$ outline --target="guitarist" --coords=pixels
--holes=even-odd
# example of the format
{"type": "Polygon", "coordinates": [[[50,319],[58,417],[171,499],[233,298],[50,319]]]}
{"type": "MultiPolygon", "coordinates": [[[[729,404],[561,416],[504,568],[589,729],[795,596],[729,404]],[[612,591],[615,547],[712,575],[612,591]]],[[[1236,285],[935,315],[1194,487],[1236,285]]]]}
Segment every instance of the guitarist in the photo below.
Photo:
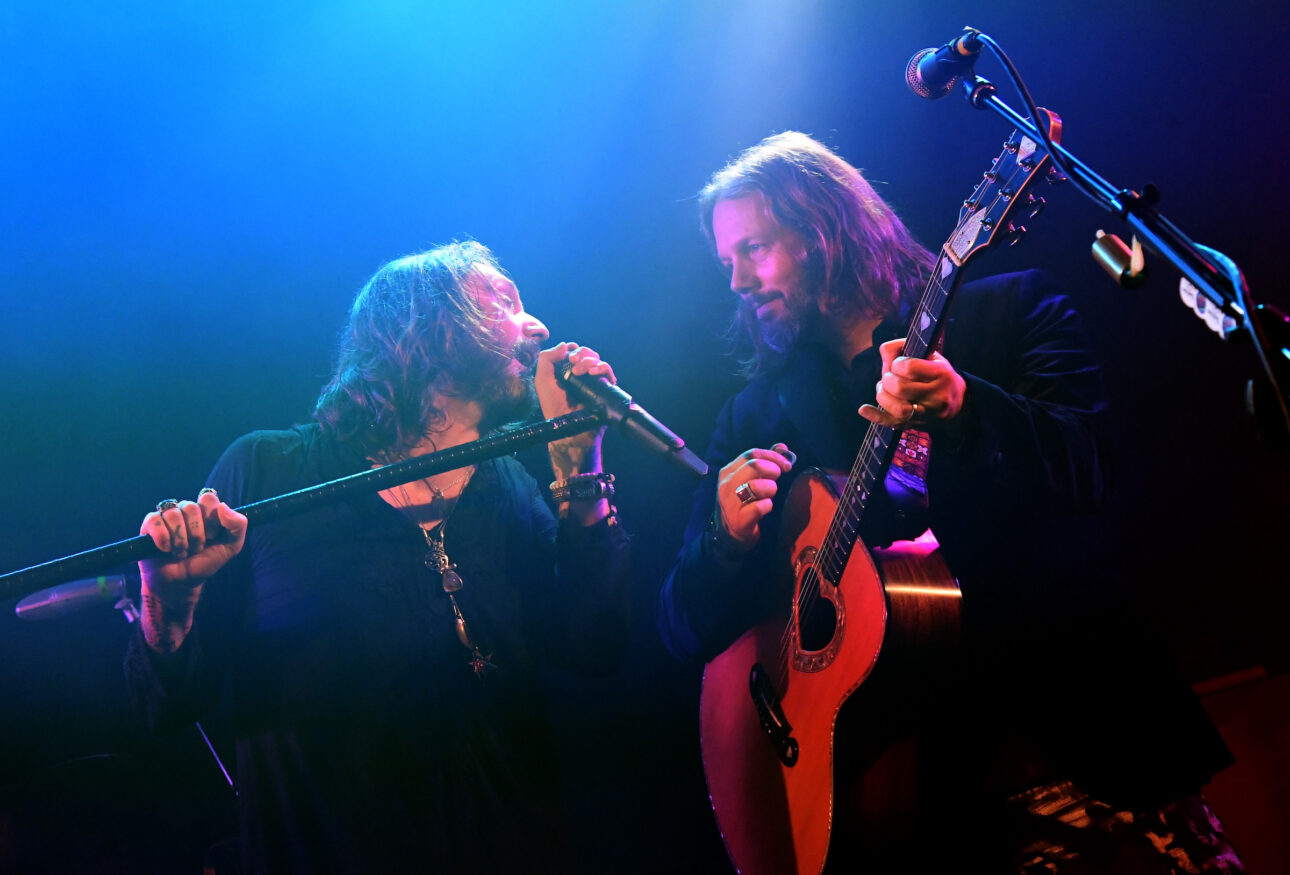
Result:
{"type": "Polygon", "coordinates": [[[930,447],[925,463],[890,468],[885,493],[865,516],[860,539],[871,549],[931,528],[962,591],[961,641],[953,667],[884,711],[868,691],[899,688],[882,662],[842,709],[835,732],[836,788],[828,871],[957,871],[969,862],[986,871],[1243,871],[1198,788],[1232,757],[1187,687],[1159,655],[1120,580],[1106,572],[1108,548],[1096,514],[1108,497],[1114,469],[1102,375],[1087,351],[1072,304],[1038,271],[965,282],[950,311],[943,350],[923,359],[900,356],[909,315],[935,261],[855,168],[812,138],[788,131],[768,138],[715,174],[699,194],[701,224],[738,302],[730,332],[749,383],[719,412],[705,460],[718,475],[699,489],[679,555],[660,592],[659,626],[668,647],[683,660],[710,661],[792,596],[792,581],[774,547],[782,516],[777,497],[797,469],[848,470],[870,423],[905,429],[910,446],[930,447]],[[892,786],[914,787],[912,823],[905,828],[875,829],[849,805],[865,797],[863,770],[884,755],[882,745],[903,734],[912,739],[914,778],[892,786]]]}

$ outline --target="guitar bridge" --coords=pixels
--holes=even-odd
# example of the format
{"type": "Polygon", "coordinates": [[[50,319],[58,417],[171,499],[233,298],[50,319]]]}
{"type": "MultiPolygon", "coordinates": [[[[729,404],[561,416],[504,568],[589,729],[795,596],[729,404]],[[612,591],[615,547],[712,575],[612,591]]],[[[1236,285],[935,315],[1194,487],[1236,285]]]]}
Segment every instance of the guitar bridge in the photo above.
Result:
{"type": "Polygon", "coordinates": [[[799,752],[799,745],[796,739],[792,737],[792,728],[783,712],[779,697],[764,669],[756,662],[749,672],[749,689],[754,706],[757,711],[761,728],[784,766],[792,767],[797,763],[799,752]]]}

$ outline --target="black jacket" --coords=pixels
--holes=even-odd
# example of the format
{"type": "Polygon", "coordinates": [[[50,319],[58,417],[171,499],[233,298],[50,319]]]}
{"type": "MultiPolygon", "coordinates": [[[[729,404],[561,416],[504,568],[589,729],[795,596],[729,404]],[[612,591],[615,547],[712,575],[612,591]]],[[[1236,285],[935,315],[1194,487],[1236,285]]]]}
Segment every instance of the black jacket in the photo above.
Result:
{"type": "MultiPolygon", "coordinates": [[[[949,429],[934,430],[927,484],[931,528],[963,593],[963,637],[960,655],[938,695],[937,729],[954,754],[944,770],[958,789],[996,787],[1000,745],[1032,748],[1056,774],[1073,779],[1094,796],[1131,805],[1157,803],[1197,788],[1231,759],[1220,738],[1152,635],[1129,587],[1111,572],[1112,540],[1099,513],[1111,494],[1114,467],[1101,372],[1086,349],[1077,313],[1043,273],[1030,272],[965,283],[951,309],[943,353],[967,382],[966,405],[949,429]]],[[[878,344],[905,331],[895,320],[876,331],[875,344],[844,369],[816,347],[801,346],[780,372],[755,379],[722,407],[705,457],[713,473],[697,493],[684,545],[660,593],[659,626],[667,645],[681,658],[709,660],[752,625],[768,616],[789,583],[773,555],[780,510],[766,518],[761,542],[738,569],[729,569],[711,555],[703,531],[712,513],[716,472],[740,452],[782,441],[800,457],[796,468],[850,469],[867,424],[855,412],[861,403],[872,403],[879,372],[878,344]]],[[[866,543],[878,546],[892,534],[880,503],[861,531],[866,543]]]]}

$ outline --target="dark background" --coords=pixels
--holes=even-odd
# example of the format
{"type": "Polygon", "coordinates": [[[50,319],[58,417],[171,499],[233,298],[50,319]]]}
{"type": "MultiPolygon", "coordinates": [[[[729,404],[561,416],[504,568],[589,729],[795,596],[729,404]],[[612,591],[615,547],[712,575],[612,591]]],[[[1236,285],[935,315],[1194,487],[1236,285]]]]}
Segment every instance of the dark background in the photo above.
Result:
{"type": "MultiPolygon", "coordinates": [[[[862,168],[925,244],[937,246],[1011,127],[960,99],[920,102],[902,84],[908,57],[975,24],[1003,44],[1039,102],[1064,117],[1066,146],[1118,187],[1159,186],[1162,211],[1194,239],[1235,258],[1259,302],[1290,304],[1280,273],[1290,229],[1283,62],[1290,21],[1277,3],[1222,7],[1087,2],[1079,4],[906,2],[518,3],[15,3],[0,6],[0,571],[16,569],[132,535],[158,498],[193,496],[221,449],[245,431],[303,421],[329,371],[334,341],[355,291],[385,260],[468,235],[491,246],[554,335],[598,348],[637,399],[701,450],[719,403],[739,385],[716,337],[733,303],[697,232],[693,194],[732,154],[779,129],[811,132],[862,168]]],[[[1243,385],[1254,369],[1248,341],[1221,342],[1178,302],[1176,272],[1157,258],[1145,289],[1119,291],[1088,253],[1096,230],[1127,231],[1069,186],[1044,192],[1050,203],[1021,248],[987,253],[971,275],[1035,265],[1056,273],[1076,297],[1110,380],[1126,466],[1115,517],[1129,544],[1124,568],[1146,591],[1190,681],[1207,682],[1254,668],[1278,678],[1286,669],[1284,536],[1289,518],[1287,456],[1263,450],[1242,408],[1243,385]]],[[[173,853],[195,872],[203,849],[226,831],[227,790],[196,736],[145,749],[133,732],[118,664],[129,626],[107,605],[46,624],[17,619],[0,604],[0,851],[69,867],[173,853]]],[[[721,871],[725,862],[707,807],[697,750],[697,673],[670,662],[653,635],[653,594],[679,540],[692,480],[611,434],[606,465],[618,475],[620,511],[636,537],[636,622],[630,664],[609,683],[564,682],[571,704],[561,712],[574,803],[580,811],[587,871],[721,871]]],[[[1003,69],[984,58],[977,71],[1004,85],[1003,69]]]]}

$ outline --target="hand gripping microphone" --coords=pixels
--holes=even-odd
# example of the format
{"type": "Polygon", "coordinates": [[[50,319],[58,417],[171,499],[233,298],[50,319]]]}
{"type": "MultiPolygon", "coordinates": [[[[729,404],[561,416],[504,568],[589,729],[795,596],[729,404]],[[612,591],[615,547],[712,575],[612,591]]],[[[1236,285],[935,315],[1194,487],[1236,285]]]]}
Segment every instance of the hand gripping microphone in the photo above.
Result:
{"type": "Polygon", "coordinates": [[[971,71],[979,57],[983,44],[979,37],[979,31],[968,28],[966,32],[940,48],[926,48],[915,54],[908,63],[906,73],[906,82],[913,93],[925,99],[938,99],[947,95],[954,89],[965,74],[971,71]]]}
{"type": "Polygon", "coordinates": [[[577,397],[603,412],[610,424],[652,449],[699,476],[707,475],[708,467],[702,460],[687,448],[684,441],[635,402],[631,396],[601,375],[572,375],[572,365],[566,360],[556,365],[556,376],[571,396],[577,397]]]}

